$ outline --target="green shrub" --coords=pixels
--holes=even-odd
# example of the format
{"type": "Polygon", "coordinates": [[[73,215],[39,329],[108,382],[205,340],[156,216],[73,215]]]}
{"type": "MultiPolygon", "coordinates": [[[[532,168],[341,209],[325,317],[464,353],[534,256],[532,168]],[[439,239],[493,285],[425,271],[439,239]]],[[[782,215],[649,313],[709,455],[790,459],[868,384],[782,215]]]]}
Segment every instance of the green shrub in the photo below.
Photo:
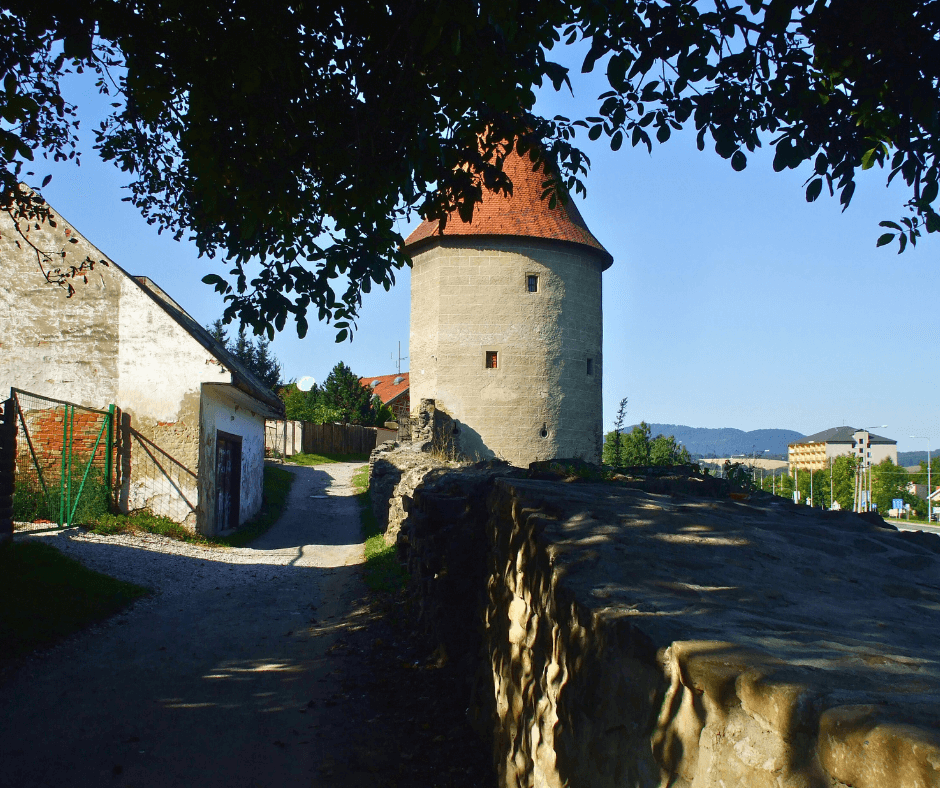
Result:
{"type": "MultiPolygon", "coordinates": [[[[74,456],[72,460],[71,477],[71,496],[70,507],[74,507],[74,515],[70,518],[73,524],[91,523],[109,511],[110,496],[102,468],[94,466],[90,468],[82,486],[88,459],[74,456]]],[[[15,487],[13,499],[14,520],[21,522],[33,522],[37,520],[46,520],[58,523],[61,501],[67,491],[60,482],[60,476],[45,479],[48,496],[44,494],[37,478],[28,478],[28,484],[22,474],[15,487]]]]}

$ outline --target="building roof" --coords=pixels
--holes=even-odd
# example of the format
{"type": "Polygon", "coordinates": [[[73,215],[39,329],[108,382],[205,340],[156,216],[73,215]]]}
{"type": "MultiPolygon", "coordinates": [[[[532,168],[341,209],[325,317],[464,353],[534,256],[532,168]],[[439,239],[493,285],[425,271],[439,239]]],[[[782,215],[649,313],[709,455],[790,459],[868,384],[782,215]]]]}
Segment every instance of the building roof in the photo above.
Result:
{"type": "Polygon", "coordinates": [[[273,412],[264,415],[283,417],[284,405],[280,398],[261,381],[231,353],[162,289],[146,276],[129,276],[136,283],[149,295],[188,333],[229,369],[232,376],[232,384],[255,399],[267,405],[273,412]]]}
{"type": "Polygon", "coordinates": [[[474,206],[472,222],[464,222],[455,211],[449,218],[442,233],[438,221],[425,221],[414,230],[405,242],[405,248],[413,251],[442,237],[467,236],[489,237],[504,236],[535,238],[561,241],[592,249],[603,261],[603,270],[609,268],[613,261],[612,256],[590,232],[572,197],[565,206],[559,201],[554,209],[549,209],[549,199],[542,199],[543,183],[547,178],[543,169],[534,172],[528,156],[520,156],[514,149],[503,160],[503,171],[513,183],[512,196],[483,189],[482,202],[474,206]]]}
{"type": "Polygon", "coordinates": [[[384,404],[388,404],[409,390],[409,372],[395,374],[360,378],[361,385],[372,390],[373,394],[377,395],[384,404]]]}
{"type": "MultiPolygon", "coordinates": [[[[862,430],[849,426],[842,426],[828,429],[794,442],[788,445],[795,445],[815,443],[852,443],[854,439],[854,434],[862,430]]],[[[870,440],[870,444],[896,444],[897,441],[881,436],[869,432],[870,440]]]]}

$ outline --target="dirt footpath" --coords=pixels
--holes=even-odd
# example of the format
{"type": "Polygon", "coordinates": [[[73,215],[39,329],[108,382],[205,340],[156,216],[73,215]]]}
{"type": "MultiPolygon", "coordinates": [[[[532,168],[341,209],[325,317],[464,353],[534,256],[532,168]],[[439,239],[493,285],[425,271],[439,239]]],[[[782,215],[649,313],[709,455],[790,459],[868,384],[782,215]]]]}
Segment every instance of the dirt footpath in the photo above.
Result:
{"type": "Polygon", "coordinates": [[[157,593],[109,622],[31,660],[0,688],[0,786],[189,786],[235,788],[240,786],[413,785],[415,775],[428,771],[427,784],[477,784],[477,779],[459,768],[452,782],[428,761],[423,769],[421,739],[467,743],[461,732],[443,734],[422,717],[423,711],[385,691],[389,677],[406,668],[417,677],[413,648],[404,636],[396,654],[395,635],[361,581],[362,546],[358,509],[349,483],[356,464],[292,468],[296,475],[285,514],[277,524],[248,548],[229,550],[207,549],[151,538],[85,536],[75,529],[43,538],[92,567],[155,588],[157,593]],[[417,731],[412,741],[401,742],[409,727],[417,731]]]}

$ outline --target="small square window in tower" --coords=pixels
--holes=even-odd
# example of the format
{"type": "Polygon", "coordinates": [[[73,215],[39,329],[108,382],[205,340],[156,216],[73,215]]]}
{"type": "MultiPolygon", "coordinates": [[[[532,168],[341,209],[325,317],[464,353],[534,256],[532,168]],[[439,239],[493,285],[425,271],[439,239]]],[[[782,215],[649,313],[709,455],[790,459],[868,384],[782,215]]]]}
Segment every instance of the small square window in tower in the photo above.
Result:
{"type": "Polygon", "coordinates": [[[539,278],[537,274],[527,274],[527,291],[531,293],[535,293],[539,291],[538,290],[539,278]]]}
{"type": "Polygon", "coordinates": [[[587,358],[586,370],[587,376],[593,376],[593,361],[591,358],[587,358]]]}
{"type": "Polygon", "coordinates": [[[493,350],[491,351],[485,351],[485,368],[490,369],[496,369],[498,366],[498,351],[493,350]]]}

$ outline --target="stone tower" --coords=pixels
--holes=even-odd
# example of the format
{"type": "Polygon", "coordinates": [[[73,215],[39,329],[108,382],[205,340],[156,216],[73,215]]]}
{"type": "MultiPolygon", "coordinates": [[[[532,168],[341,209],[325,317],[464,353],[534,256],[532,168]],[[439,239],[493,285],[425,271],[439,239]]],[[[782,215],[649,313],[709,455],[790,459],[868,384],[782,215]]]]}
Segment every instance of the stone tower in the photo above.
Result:
{"type": "Polygon", "coordinates": [[[602,272],[612,265],[612,257],[590,232],[572,200],[551,210],[541,196],[545,173],[532,170],[532,162],[512,151],[503,165],[514,186],[512,197],[484,191],[483,203],[476,206],[471,224],[451,216],[442,234],[438,222],[424,222],[407,239],[406,246],[413,260],[411,295],[410,374],[411,401],[416,408],[422,399],[431,399],[455,420],[455,439],[461,451],[473,458],[499,457],[521,466],[540,459],[579,457],[599,463],[602,443],[602,272]]]}

